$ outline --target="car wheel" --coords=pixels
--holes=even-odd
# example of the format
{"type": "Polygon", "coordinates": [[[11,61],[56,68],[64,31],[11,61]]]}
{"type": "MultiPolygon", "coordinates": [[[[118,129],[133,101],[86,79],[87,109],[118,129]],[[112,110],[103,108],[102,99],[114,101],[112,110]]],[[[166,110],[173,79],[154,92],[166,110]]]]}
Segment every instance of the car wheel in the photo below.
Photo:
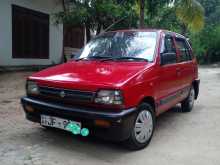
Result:
{"type": "Polygon", "coordinates": [[[151,105],[147,103],[144,103],[140,105],[138,109],[138,113],[134,122],[133,127],[131,131],[130,137],[125,141],[126,146],[131,149],[134,150],[138,150],[146,147],[150,142],[153,135],[154,130],[155,126],[155,114],[153,109],[151,105]]]}
{"type": "Polygon", "coordinates": [[[187,98],[181,102],[182,113],[183,112],[189,112],[193,109],[195,97],[195,91],[193,85],[190,90],[189,94],[187,98]]]}

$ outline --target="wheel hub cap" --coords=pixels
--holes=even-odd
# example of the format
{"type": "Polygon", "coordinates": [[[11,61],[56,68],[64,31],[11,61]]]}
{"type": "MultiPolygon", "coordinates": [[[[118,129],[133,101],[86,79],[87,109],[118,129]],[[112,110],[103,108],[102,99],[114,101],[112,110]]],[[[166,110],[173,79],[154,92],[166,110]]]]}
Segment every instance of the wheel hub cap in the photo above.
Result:
{"type": "Polygon", "coordinates": [[[138,142],[143,143],[149,140],[152,134],[153,130],[153,121],[151,113],[147,110],[145,110],[140,113],[139,114],[136,120],[134,131],[135,131],[135,137],[138,142]]]}

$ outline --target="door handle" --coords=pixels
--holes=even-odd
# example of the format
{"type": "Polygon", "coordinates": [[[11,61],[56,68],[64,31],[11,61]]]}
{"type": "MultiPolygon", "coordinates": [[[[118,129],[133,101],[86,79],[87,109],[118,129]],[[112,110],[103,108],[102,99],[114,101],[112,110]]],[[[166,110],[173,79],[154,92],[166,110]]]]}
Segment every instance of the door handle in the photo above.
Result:
{"type": "Polygon", "coordinates": [[[176,68],[177,77],[178,76],[182,75],[181,74],[181,68],[176,68]]]}

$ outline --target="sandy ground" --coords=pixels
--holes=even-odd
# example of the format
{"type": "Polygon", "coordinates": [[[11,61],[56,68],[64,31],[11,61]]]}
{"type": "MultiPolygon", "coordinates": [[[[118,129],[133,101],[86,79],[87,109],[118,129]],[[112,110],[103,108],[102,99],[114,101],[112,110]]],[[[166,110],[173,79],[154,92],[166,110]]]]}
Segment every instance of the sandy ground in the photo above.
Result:
{"type": "Polygon", "coordinates": [[[0,73],[0,165],[27,165],[31,164],[36,165],[91,165],[120,164],[139,165],[143,164],[150,165],[212,165],[220,165],[220,68],[200,68],[201,86],[201,90],[199,99],[196,103],[194,110],[190,113],[184,113],[178,112],[178,107],[160,116],[157,121],[157,125],[155,133],[151,143],[146,149],[140,151],[132,152],[125,149],[119,145],[97,139],[87,138],[79,138],[62,131],[48,131],[38,125],[25,120],[23,111],[21,107],[19,98],[25,94],[24,88],[25,78],[32,72],[21,72],[4,74],[0,73]]]}

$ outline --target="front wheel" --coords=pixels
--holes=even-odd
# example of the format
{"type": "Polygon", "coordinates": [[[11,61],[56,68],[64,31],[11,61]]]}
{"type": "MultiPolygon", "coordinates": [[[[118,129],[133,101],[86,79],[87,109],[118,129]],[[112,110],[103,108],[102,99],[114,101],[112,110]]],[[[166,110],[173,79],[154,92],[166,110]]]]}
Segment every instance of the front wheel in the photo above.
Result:
{"type": "Polygon", "coordinates": [[[183,112],[191,112],[192,108],[193,109],[195,97],[195,91],[193,85],[190,90],[189,94],[187,98],[181,102],[182,113],[183,112]]]}
{"type": "Polygon", "coordinates": [[[139,110],[132,128],[130,137],[125,142],[126,146],[133,150],[138,150],[146,147],[150,142],[153,135],[154,130],[155,126],[155,114],[153,109],[151,105],[147,103],[144,103],[140,105],[139,110]]]}

